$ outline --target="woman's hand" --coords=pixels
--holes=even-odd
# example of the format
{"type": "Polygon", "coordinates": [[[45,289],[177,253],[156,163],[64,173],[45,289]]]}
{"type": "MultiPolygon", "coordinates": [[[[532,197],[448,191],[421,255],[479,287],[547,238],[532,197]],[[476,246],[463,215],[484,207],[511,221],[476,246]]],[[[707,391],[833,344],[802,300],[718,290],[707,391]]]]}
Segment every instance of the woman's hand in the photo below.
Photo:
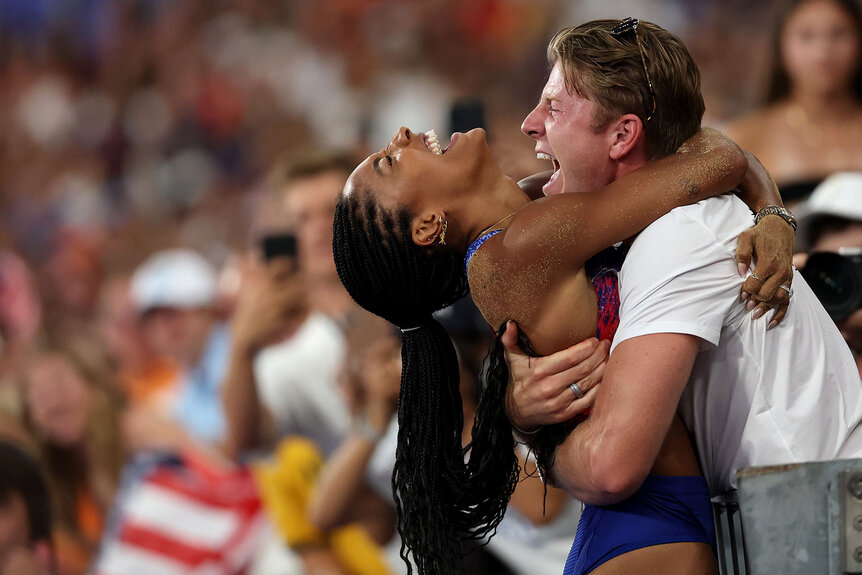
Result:
{"type": "MultiPolygon", "coordinates": [[[[795,238],[795,229],[780,216],[769,215],[762,218],[756,226],[740,234],[736,256],[740,276],[745,277],[753,258],[757,262],[755,267],[744,283],[740,297],[742,301],[747,301],[747,311],[754,311],[756,320],[772,307],[776,310],[767,329],[772,329],[782,321],[788,309],[793,275],[792,261],[795,238]]],[[[757,158],[749,152],[744,152],[748,167],[746,174],[739,188],[740,198],[755,212],[767,206],[784,206],[774,180],[757,158]]]]}
{"type": "Polygon", "coordinates": [[[767,329],[772,329],[780,323],[786,315],[790,300],[790,293],[793,277],[793,250],[795,235],[793,228],[780,216],[764,216],[757,225],[741,233],[739,237],[736,257],[740,274],[744,277],[750,267],[753,257],[756,261],[756,265],[743,284],[740,298],[747,302],[747,311],[753,311],[756,320],[771,308],[776,310],[767,329]]]}
{"type": "Polygon", "coordinates": [[[531,433],[543,425],[567,421],[592,406],[607,361],[610,343],[592,338],[545,357],[529,357],[518,346],[518,329],[515,323],[509,321],[501,338],[506,351],[506,358],[510,372],[510,381],[506,395],[506,413],[514,427],[523,432],[531,433]],[[571,386],[574,382],[585,395],[579,399],[571,386]]]}

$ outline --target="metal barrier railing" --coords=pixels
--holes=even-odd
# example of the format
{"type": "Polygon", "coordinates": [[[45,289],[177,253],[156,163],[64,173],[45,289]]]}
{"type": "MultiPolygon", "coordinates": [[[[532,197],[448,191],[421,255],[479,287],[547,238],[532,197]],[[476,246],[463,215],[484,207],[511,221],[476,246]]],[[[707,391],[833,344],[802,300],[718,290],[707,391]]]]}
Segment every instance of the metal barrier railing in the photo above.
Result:
{"type": "Polygon", "coordinates": [[[721,575],[748,575],[742,526],[738,500],[736,492],[732,492],[712,498],[713,509],[716,531],[716,538],[719,568],[721,575]]]}
{"type": "Polygon", "coordinates": [[[854,459],[743,469],[737,474],[738,490],[735,497],[726,497],[714,502],[721,573],[725,575],[862,575],[862,459],[854,459]]]}

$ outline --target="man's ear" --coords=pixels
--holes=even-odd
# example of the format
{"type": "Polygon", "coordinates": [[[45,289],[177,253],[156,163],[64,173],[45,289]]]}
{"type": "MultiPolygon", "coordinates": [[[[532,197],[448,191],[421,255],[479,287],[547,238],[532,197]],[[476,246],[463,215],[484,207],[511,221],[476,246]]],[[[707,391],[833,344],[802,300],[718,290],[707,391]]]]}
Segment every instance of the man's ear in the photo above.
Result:
{"type": "Polygon", "coordinates": [[[644,141],[645,135],[645,131],[640,118],[634,114],[625,114],[618,119],[613,126],[610,132],[612,138],[611,147],[609,153],[611,159],[616,160],[623,160],[628,156],[644,141]]]}
{"type": "Polygon", "coordinates": [[[432,245],[438,238],[442,230],[442,221],[445,221],[445,216],[442,212],[430,210],[417,215],[413,220],[412,233],[412,238],[414,243],[419,246],[424,247],[432,245]]]}

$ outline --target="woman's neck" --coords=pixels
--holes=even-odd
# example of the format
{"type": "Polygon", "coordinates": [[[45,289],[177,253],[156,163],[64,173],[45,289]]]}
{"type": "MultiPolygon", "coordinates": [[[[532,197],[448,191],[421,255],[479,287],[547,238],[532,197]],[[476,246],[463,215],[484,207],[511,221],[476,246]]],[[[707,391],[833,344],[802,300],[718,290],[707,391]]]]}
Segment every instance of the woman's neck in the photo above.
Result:
{"type": "Polygon", "coordinates": [[[789,106],[795,106],[802,110],[808,119],[816,122],[833,119],[844,119],[848,114],[855,113],[860,107],[860,103],[849,93],[843,91],[828,94],[797,91],[789,96],[787,102],[789,106]]]}
{"type": "Polygon", "coordinates": [[[459,245],[463,243],[464,249],[486,232],[505,226],[510,220],[509,216],[513,215],[531,200],[512,179],[502,176],[497,180],[489,185],[489,193],[483,194],[477,194],[472,198],[467,200],[458,213],[453,213],[452,217],[456,221],[464,222],[462,231],[457,240],[459,245]]]}

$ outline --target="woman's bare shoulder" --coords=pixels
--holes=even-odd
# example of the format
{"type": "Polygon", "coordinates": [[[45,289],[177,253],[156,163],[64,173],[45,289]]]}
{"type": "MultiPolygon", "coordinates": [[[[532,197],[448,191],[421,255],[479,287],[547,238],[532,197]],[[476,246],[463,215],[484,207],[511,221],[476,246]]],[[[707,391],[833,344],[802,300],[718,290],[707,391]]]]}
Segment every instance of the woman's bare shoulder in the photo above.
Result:
{"type": "Polygon", "coordinates": [[[473,300],[485,319],[492,327],[496,328],[510,317],[512,289],[510,283],[513,276],[512,272],[514,264],[502,249],[500,233],[484,242],[480,248],[474,252],[468,263],[467,270],[470,290],[473,300]]]}
{"type": "Polygon", "coordinates": [[[542,243],[541,234],[534,234],[528,229],[523,229],[524,220],[513,219],[507,229],[489,239],[474,253],[469,262],[468,273],[469,284],[474,301],[488,323],[496,328],[504,321],[511,319],[519,322],[530,322],[537,312],[540,298],[536,295],[544,293],[553,286],[563,273],[562,267],[550,261],[554,256],[542,243]]]}

